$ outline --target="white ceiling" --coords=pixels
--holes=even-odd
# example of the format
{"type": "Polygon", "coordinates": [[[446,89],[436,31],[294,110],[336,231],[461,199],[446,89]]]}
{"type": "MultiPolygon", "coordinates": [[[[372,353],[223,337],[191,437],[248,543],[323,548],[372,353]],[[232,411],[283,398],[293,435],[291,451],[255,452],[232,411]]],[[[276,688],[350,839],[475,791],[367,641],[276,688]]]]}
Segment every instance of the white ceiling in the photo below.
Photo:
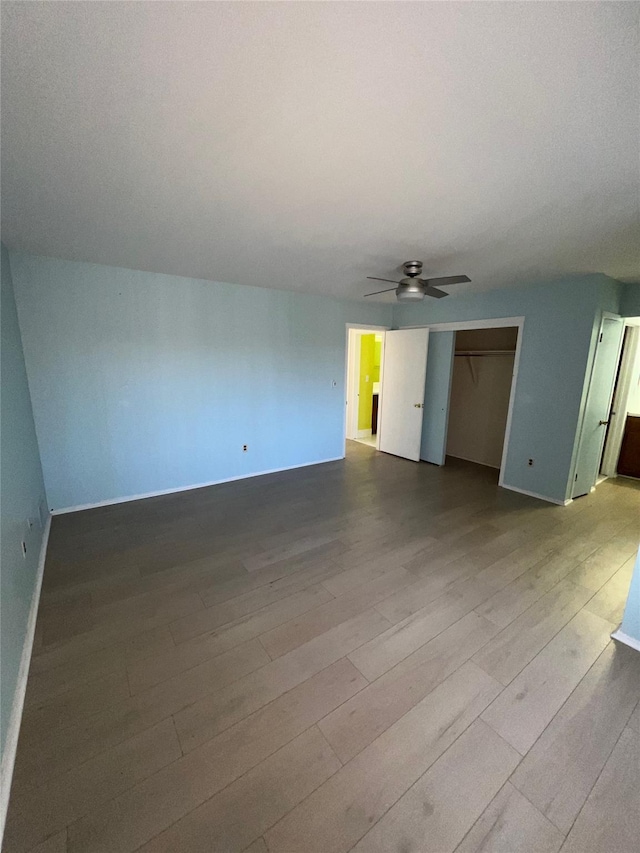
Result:
{"type": "Polygon", "coordinates": [[[355,298],[375,288],[364,276],[394,277],[403,260],[423,259],[425,275],[469,274],[474,281],[454,291],[507,286],[542,277],[597,271],[625,280],[640,280],[639,169],[639,3],[472,3],[6,2],[2,3],[2,236],[8,246],[46,255],[236,283],[310,291],[355,298]]]}

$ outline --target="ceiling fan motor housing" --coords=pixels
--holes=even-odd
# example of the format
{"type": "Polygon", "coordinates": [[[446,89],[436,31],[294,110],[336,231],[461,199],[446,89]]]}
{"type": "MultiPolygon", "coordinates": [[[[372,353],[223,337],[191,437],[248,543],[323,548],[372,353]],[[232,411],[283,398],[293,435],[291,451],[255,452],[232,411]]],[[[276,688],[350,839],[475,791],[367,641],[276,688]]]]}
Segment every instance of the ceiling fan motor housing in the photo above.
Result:
{"type": "Polygon", "coordinates": [[[405,274],[410,277],[414,277],[419,275],[422,271],[423,265],[421,261],[417,261],[408,261],[403,264],[403,269],[405,274]]]}

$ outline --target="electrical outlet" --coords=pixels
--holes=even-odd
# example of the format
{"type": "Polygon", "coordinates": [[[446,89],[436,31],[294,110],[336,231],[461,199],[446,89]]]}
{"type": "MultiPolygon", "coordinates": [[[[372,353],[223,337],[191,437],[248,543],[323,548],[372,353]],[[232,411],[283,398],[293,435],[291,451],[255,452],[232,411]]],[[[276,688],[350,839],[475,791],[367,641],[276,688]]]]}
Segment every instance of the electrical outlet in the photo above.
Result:
{"type": "Polygon", "coordinates": [[[534,465],[534,460],[531,458],[529,458],[528,461],[528,466],[531,467],[534,465]]]}
{"type": "Polygon", "coordinates": [[[248,450],[248,445],[244,444],[242,450],[243,448],[243,452],[247,452],[248,450]]]}

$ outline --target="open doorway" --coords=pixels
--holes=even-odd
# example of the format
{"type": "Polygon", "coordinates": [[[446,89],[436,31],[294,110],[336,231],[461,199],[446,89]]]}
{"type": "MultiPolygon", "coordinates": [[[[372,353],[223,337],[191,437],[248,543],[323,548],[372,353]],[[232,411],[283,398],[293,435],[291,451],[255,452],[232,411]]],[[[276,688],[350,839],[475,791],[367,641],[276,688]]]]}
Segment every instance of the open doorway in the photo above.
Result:
{"type": "Polygon", "coordinates": [[[455,331],[453,366],[451,380],[445,459],[454,458],[476,463],[499,471],[501,466],[509,408],[518,332],[516,327],[463,330],[455,331]]]}
{"type": "Polygon", "coordinates": [[[503,486],[524,322],[523,316],[429,325],[429,340],[420,459],[438,465],[453,464],[455,459],[464,459],[500,471],[496,478],[499,485],[503,486]]]}
{"type": "Polygon", "coordinates": [[[614,385],[614,390],[608,422],[601,462],[598,483],[608,477],[622,476],[640,478],[640,318],[626,318],[621,352],[614,385]]]}
{"type": "Polygon", "coordinates": [[[379,447],[379,412],[382,393],[382,369],[384,354],[384,327],[358,327],[347,328],[348,339],[347,344],[346,410],[345,439],[357,441],[376,449],[379,447]]]}
{"type": "Polygon", "coordinates": [[[603,312],[589,379],[588,387],[578,442],[571,489],[571,498],[577,498],[587,494],[595,488],[599,480],[604,451],[605,439],[609,425],[616,378],[619,374],[619,367],[625,323],[619,315],[603,312]]]}

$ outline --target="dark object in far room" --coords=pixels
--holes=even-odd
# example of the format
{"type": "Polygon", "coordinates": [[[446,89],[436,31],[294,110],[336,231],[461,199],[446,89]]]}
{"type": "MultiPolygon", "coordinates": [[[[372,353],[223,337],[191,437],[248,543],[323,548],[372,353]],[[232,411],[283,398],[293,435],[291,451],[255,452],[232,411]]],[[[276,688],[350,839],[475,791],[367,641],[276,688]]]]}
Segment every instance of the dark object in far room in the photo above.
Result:
{"type": "Polygon", "coordinates": [[[640,416],[628,416],[626,420],[625,429],[618,463],[617,472],[622,475],[640,478],[640,416]]]}

